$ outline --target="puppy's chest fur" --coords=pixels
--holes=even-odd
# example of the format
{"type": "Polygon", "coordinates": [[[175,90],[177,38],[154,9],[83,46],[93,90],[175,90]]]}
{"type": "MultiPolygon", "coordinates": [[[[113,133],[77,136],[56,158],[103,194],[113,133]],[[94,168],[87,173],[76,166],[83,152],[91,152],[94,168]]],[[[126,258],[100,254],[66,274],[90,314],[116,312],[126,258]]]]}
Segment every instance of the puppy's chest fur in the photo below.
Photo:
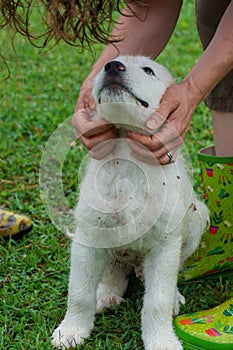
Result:
{"type": "Polygon", "coordinates": [[[126,151],[127,146],[125,142],[125,145],[120,145],[117,150],[102,161],[98,161],[92,160],[85,178],[81,186],[81,191],[84,195],[83,197],[86,202],[84,205],[88,203],[92,203],[92,206],[86,207],[85,213],[92,215],[92,220],[98,227],[119,227],[126,224],[129,219],[129,216],[136,217],[143,210],[146,200],[150,198],[150,190],[148,184],[148,180],[146,175],[136,161],[132,160],[130,155],[126,151]],[[124,149],[124,151],[119,158],[119,148],[124,149]],[[97,175],[93,178],[93,174],[97,175]]]}
{"type": "MultiPolygon", "coordinates": [[[[171,215],[173,207],[177,200],[178,196],[183,195],[183,201],[185,204],[185,191],[182,195],[181,190],[180,181],[186,181],[181,166],[179,170],[179,160],[176,167],[168,166],[164,167],[146,164],[138,161],[131,156],[129,147],[124,139],[119,139],[113,152],[103,159],[99,161],[92,159],[80,188],[80,198],[76,210],[77,225],[85,231],[87,228],[86,222],[90,226],[95,228],[88,232],[88,240],[92,234],[93,244],[95,240],[98,246],[99,241],[110,242],[102,246],[109,247],[123,246],[123,252],[128,254],[120,255],[122,260],[142,260],[138,256],[138,250],[141,258],[153,242],[154,245],[168,238],[166,227],[169,219],[175,219],[171,215]],[[128,250],[129,246],[133,249],[128,250]]],[[[176,207],[181,213],[183,209],[182,204],[176,207]]],[[[176,212],[175,217],[180,214],[176,212]]]]}

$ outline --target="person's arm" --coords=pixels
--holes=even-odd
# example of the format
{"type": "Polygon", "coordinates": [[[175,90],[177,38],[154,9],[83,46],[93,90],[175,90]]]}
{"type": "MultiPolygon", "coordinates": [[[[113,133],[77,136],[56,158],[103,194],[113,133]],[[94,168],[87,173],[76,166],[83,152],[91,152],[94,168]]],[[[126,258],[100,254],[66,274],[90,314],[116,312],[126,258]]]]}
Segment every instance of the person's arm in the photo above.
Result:
{"type": "MultiPolygon", "coordinates": [[[[158,109],[147,121],[147,127],[152,130],[156,130],[161,128],[154,136],[149,138],[138,134],[129,134],[130,139],[142,144],[150,150],[152,156],[158,158],[161,164],[166,164],[170,161],[166,154],[169,150],[175,158],[177,152],[180,145],[183,141],[187,131],[194,111],[196,107],[210,92],[217,84],[233,67],[233,2],[232,0],[220,22],[217,30],[211,42],[195,65],[181,83],[174,85],[167,89],[158,109]]],[[[133,147],[133,152],[135,156],[141,159],[146,157],[144,153],[136,143],[133,147]]]]}
{"type": "Polygon", "coordinates": [[[182,3],[182,0],[159,0],[155,1],[151,0],[145,0],[145,4],[140,0],[140,4],[136,2],[130,5],[133,11],[137,16],[132,15],[132,12],[126,7],[122,13],[128,16],[121,15],[112,33],[113,37],[121,38],[122,40],[115,45],[107,45],[87,78],[81,88],[79,98],[75,110],[75,114],[73,120],[73,126],[75,127],[77,135],[88,149],[93,157],[99,158],[104,156],[105,151],[99,152],[100,148],[98,146],[98,153],[93,150],[94,147],[104,141],[115,137],[116,132],[113,126],[104,120],[97,122],[89,121],[90,110],[95,108],[94,100],[91,94],[94,79],[97,74],[107,62],[115,58],[118,54],[133,55],[145,55],[154,58],[161,52],[167,43],[173,31],[177,21],[182,3]]]}

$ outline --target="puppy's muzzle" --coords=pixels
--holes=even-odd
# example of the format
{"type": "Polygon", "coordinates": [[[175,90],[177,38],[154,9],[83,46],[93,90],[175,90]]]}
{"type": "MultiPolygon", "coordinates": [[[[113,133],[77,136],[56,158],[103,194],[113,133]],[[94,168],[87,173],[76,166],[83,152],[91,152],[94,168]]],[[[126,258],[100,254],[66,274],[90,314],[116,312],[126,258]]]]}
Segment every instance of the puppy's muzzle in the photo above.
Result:
{"type": "MultiPolygon", "coordinates": [[[[104,70],[104,76],[103,85],[101,90],[105,89],[109,89],[112,92],[118,92],[121,90],[125,91],[132,95],[142,106],[146,108],[150,105],[145,101],[141,99],[134,95],[134,93],[130,90],[125,81],[126,68],[124,64],[122,62],[118,61],[110,61],[105,65],[104,70]]],[[[101,100],[99,100],[99,103],[101,103],[101,100]]]]}
{"type": "Polygon", "coordinates": [[[117,90],[127,90],[125,84],[125,76],[126,68],[121,62],[117,61],[110,61],[105,65],[104,69],[104,73],[103,88],[108,88],[112,90],[112,91],[117,90]]]}
{"type": "Polygon", "coordinates": [[[115,75],[119,75],[127,70],[126,69],[126,68],[123,63],[122,63],[118,61],[111,61],[107,63],[104,68],[105,73],[109,76],[109,75],[111,76],[115,75]]]}

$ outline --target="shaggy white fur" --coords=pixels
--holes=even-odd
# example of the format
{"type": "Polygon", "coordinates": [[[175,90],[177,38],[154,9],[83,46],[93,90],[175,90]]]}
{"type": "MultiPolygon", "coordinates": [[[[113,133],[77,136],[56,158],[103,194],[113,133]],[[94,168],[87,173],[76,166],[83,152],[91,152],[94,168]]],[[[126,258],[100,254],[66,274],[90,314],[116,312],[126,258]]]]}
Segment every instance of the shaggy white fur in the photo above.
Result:
{"type": "Polygon", "coordinates": [[[145,127],[145,121],[158,106],[164,91],[174,81],[165,68],[145,57],[121,56],[106,65],[96,78],[93,92],[97,103],[97,112],[93,117],[94,119],[103,118],[115,124],[120,131],[114,150],[102,160],[91,160],[80,188],[80,196],[75,212],[77,223],[77,229],[73,237],[71,253],[71,267],[69,287],[68,306],[65,318],[53,334],[53,343],[54,347],[69,348],[81,343],[89,336],[94,324],[94,312],[101,312],[103,308],[122,303],[130,272],[133,266],[137,275],[145,279],[145,291],[142,312],[142,336],[146,350],[179,350],[183,349],[173,329],[171,317],[179,312],[179,302],[184,303],[184,299],[177,290],[177,276],[183,261],[195,251],[208,221],[208,211],[206,206],[198,200],[194,193],[182,158],[179,154],[176,163],[161,167],[156,160],[154,165],[140,162],[131,156],[130,149],[124,138],[126,130],[136,130],[142,133],[148,133],[145,127]]]}

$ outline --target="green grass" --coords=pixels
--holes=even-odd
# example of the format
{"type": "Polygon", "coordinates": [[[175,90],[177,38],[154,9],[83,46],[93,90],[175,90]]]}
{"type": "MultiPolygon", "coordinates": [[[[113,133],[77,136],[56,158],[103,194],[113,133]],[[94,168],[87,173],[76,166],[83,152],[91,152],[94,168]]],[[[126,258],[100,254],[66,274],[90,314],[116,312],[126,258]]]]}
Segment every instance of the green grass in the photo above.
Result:
{"type": "MultiPolygon", "coordinates": [[[[7,81],[3,79],[7,72],[2,63],[0,69],[1,78],[0,83],[1,105],[0,120],[0,204],[6,208],[27,214],[32,218],[34,225],[33,231],[18,241],[0,241],[1,271],[1,292],[2,310],[0,314],[0,348],[14,350],[51,349],[51,333],[63,318],[66,308],[69,267],[69,239],[53,225],[45,210],[44,204],[40,197],[39,182],[39,168],[43,150],[49,137],[61,122],[72,115],[81,84],[92,67],[94,59],[88,50],[81,53],[76,49],[63,44],[42,55],[23,38],[17,35],[15,43],[17,59],[7,43],[6,34],[3,30],[0,34],[2,45],[1,50],[13,58],[9,63],[11,75],[7,81]]],[[[97,316],[94,330],[90,338],[85,343],[82,349],[142,349],[142,342],[140,336],[140,312],[142,301],[143,287],[133,276],[126,297],[126,304],[97,316]]],[[[179,81],[188,71],[201,53],[201,48],[195,28],[194,6],[192,1],[186,1],[176,30],[169,44],[158,60],[170,69],[179,81]]],[[[180,289],[186,298],[188,304],[182,308],[182,312],[195,311],[217,305],[232,294],[232,282],[229,276],[211,278],[181,285],[180,289]]],[[[200,186],[196,153],[198,149],[212,143],[211,119],[207,109],[202,103],[197,109],[185,143],[192,159],[195,178],[195,188],[199,191],[200,186]]],[[[74,204],[77,191],[78,170],[80,163],[86,152],[80,144],[70,149],[65,162],[70,171],[64,171],[63,177],[65,192],[71,205],[74,204]]],[[[95,48],[97,57],[101,50],[101,45],[95,48]]]]}

